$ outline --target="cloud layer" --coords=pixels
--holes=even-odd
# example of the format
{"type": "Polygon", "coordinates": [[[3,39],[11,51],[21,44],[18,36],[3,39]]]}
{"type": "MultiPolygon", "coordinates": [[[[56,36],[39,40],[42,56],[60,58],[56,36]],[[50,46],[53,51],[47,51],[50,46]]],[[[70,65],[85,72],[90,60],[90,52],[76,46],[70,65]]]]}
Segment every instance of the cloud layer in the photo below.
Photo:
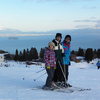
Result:
{"type": "Polygon", "coordinates": [[[84,20],[76,20],[73,22],[95,22],[100,23],[100,20],[90,20],[86,19],[84,20]]]}
{"type": "Polygon", "coordinates": [[[92,20],[93,19],[95,19],[95,17],[91,17],[91,19],[90,21],[90,19],[80,20],[74,20],[74,22],[78,22],[91,23],[89,22],[94,23],[95,22],[96,23],[95,26],[87,25],[77,25],[76,28],[100,28],[100,20],[92,20]]]}

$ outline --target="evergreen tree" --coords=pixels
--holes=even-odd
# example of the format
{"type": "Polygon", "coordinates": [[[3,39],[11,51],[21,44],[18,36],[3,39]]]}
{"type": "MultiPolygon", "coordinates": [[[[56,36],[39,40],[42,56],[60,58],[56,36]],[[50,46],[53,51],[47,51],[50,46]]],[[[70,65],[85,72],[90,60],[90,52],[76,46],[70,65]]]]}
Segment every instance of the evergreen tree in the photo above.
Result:
{"type": "Polygon", "coordinates": [[[93,57],[94,59],[97,58],[97,52],[95,48],[94,50],[93,54],[94,53],[93,57]]]}
{"type": "Polygon", "coordinates": [[[16,52],[14,58],[15,61],[19,60],[18,50],[16,48],[16,52]]]}
{"type": "Polygon", "coordinates": [[[97,58],[100,58],[100,49],[98,49],[97,52],[97,58]]]}
{"type": "Polygon", "coordinates": [[[23,61],[23,55],[21,51],[20,52],[19,57],[19,61],[23,61]]]}
{"type": "Polygon", "coordinates": [[[26,53],[25,48],[23,51],[22,60],[25,61],[26,61],[26,53]]]}
{"type": "Polygon", "coordinates": [[[36,48],[33,48],[33,59],[38,59],[38,53],[36,48]]]}
{"type": "Polygon", "coordinates": [[[41,48],[40,53],[40,58],[44,58],[44,53],[46,48],[41,48]]]}
{"type": "Polygon", "coordinates": [[[79,48],[78,52],[78,56],[84,56],[84,52],[83,49],[79,48]]]}
{"type": "Polygon", "coordinates": [[[93,60],[93,52],[92,48],[88,48],[86,51],[85,56],[85,61],[86,59],[88,63],[93,60]]]}
{"type": "Polygon", "coordinates": [[[34,51],[33,47],[31,47],[30,54],[30,59],[31,61],[34,57],[34,53],[33,55],[34,51]]]}
{"type": "Polygon", "coordinates": [[[94,51],[95,55],[97,52],[95,48],[94,51]]]}
{"type": "Polygon", "coordinates": [[[26,60],[28,60],[29,62],[30,58],[30,53],[28,48],[27,47],[26,56],[26,60]]]}

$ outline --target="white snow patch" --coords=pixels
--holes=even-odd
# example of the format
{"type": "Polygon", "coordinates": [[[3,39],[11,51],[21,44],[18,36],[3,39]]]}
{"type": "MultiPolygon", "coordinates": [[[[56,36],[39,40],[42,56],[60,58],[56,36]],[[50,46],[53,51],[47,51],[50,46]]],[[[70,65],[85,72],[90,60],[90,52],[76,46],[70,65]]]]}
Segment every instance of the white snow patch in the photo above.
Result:
{"type": "Polygon", "coordinates": [[[32,87],[41,86],[45,84],[46,79],[47,75],[45,74],[44,76],[40,77],[42,75],[46,72],[43,67],[35,65],[29,65],[27,68],[25,63],[22,63],[11,61],[0,63],[0,65],[3,65],[3,67],[0,67],[0,100],[99,100],[100,98],[100,70],[97,69],[96,62],[97,64],[98,59],[95,59],[89,63],[82,61],[84,62],[79,63],[71,62],[71,66],[69,66],[69,78],[68,83],[69,83],[74,86],[84,88],[91,88],[91,90],[89,91],[78,92],[68,93],[64,93],[52,91],[36,90],[31,90],[32,87]],[[8,64],[8,67],[5,67],[5,64],[8,64]],[[41,70],[44,70],[38,73],[37,72],[41,70]],[[41,77],[38,79],[36,78],[41,77]],[[33,80],[36,79],[36,81],[33,80]],[[23,79],[24,77],[24,81],[23,79]]]}

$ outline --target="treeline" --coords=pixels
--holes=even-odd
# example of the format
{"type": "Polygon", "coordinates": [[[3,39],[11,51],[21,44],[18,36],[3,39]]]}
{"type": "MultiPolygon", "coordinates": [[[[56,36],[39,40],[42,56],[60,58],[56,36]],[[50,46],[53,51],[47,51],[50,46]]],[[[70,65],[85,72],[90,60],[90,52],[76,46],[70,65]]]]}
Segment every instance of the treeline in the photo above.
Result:
{"type": "Polygon", "coordinates": [[[5,50],[0,50],[0,54],[5,53],[9,53],[5,51],[3,51],[5,50]]]}
{"type": "Polygon", "coordinates": [[[16,52],[14,58],[15,61],[32,61],[33,59],[37,59],[45,57],[44,56],[44,54],[45,48],[41,48],[40,53],[38,55],[37,49],[32,47],[29,51],[28,47],[26,51],[25,48],[22,53],[22,51],[18,51],[18,49],[16,49],[16,52]]]}
{"type": "MultiPolygon", "coordinates": [[[[38,55],[37,49],[32,47],[29,51],[29,49],[25,50],[25,48],[22,53],[22,51],[18,52],[17,48],[16,51],[14,58],[15,61],[32,61],[34,59],[39,59],[44,57],[44,54],[46,47],[45,48],[41,48],[40,52],[38,55]]],[[[100,58],[100,49],[96,50],[95,48],[94,50],[91,48],[87,48],[89,49],[85,50],[81,48],[79,48],[78,51],[74,51],[74,50],[71,51],[71,55],[75,54],[77,56],[81,56],[85,57],[85,59],[88,63],[94,59],[96,58],[100,58]]]]}
{"type": "Polygon", "coordinates": [[[71,51],[71,54],[74,54],[78,56],[82,56],[86,58],[85,59],[88,63],[94,59],[96,58],[100,58],[100,49],[96,50],[95,48],[94,50],[91,48],[87,48],[89,49],[85,50],[81,48],[79,48],[78,52],[74,51],[75,50],[71,51]]]}

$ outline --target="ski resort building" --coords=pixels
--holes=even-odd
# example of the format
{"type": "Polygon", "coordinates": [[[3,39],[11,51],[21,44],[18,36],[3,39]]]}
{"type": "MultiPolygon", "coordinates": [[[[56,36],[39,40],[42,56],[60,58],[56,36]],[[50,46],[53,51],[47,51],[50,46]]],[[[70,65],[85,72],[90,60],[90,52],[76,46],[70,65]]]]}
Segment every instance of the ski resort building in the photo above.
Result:
{"type": "Polygon", "coordinates": [[[4,54],[0,54],[0,62],[4,62],[4,54]]]}

